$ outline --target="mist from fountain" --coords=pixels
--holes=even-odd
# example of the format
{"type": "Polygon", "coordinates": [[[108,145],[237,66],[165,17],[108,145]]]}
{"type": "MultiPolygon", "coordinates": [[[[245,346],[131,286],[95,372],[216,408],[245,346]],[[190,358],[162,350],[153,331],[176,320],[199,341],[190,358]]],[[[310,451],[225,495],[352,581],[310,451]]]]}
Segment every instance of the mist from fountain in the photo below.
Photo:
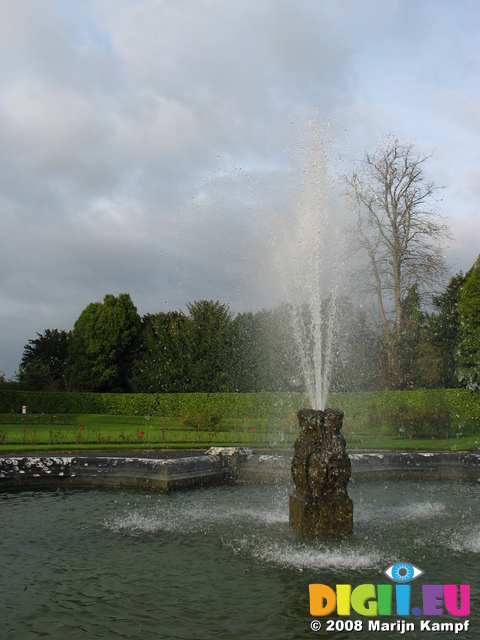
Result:
{"type": "Polygon", "coordinates": [[[345,210],[344,200],[340,192],[339,181],[330,169],[329,155],[335,147],[331,126],[316,114],[294,144],[290,208],[291,215],[286,216],[282,231],[277,238],[277,242],[273,243],[277,266],[282,282],[283,296],[289,307],[292,327],[292,335],[296,345],[304,388],[312,408],[324,410],[328,395],[337,324],[337,296],[344,282],[343,264],[346,247],[343,221],[345,210]]]}

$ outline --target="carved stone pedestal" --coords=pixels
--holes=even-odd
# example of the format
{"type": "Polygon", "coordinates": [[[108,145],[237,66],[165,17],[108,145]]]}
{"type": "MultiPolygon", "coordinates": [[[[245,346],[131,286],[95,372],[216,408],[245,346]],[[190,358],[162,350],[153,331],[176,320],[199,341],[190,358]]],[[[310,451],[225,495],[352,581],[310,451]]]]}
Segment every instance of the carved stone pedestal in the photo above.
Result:
{"type": "Polygon", "coordinates": [[[289,525],[304,538],[309,539],[331,536],[347,536],[353,532],[353,502],[347,495],[337,499],[315,501],[306,495],[303,499],[291,494],[289,501],[289,525]]]}
{"type": "Polygon", "coordinates": [[[292,463],[292,478],[295,485],[295,494],[290,496],[289,505],[289,521],[292,528],[305,538],[314,540],[326,536],[345,536],[353,533],[353,504],[347,493],[347,487],[351,472],[351,463],[346,451],[345,439],[340,432],[343,420],[343,412],[335,409],[317,410],[301,409],[297,414],[302,431],[296,441],[292,463]]]}

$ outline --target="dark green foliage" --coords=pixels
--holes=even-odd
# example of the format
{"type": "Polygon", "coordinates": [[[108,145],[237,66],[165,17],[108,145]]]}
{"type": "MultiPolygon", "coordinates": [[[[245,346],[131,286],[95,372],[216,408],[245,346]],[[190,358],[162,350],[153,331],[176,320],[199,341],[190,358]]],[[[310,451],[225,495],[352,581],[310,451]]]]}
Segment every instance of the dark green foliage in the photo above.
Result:
{"type": "Polygon", "coordinates": [[[399,335],[398,352],[399,364],[398,371],[399,375],[396,386],[401,389],[435,388],[440,386],[440,378],[442,365],[439,350],[431,343],[428,314],[421,310],[421,302],[417,284],[413,285],[402,303],[402,328],[399,335]]]}
{"type": "Polygon", "coordinates": [[[170,313],[147,314],[142,320],[142,345],[136,357],[133,368],[132,385],[133,391],[140,391],[170,393],[183,392],[189,389],[189,380],[190,344],[188,319],[182,312],[168,312],[170,313]]]}
{"type": "Polygon", "coordinates": [[[435,398],[430,397],[423,404],[413,405],[409,404],[406,399],[401,399],[396,405],[385,407],[381,413],[383,419],[397,436],[413,439],[430,439],[448,438],[451,424],[451,413],[449,408],[445,402],[439,397],[435,398]]]}
{"type": "Polygon", "coordinates": [[[257,316],[250,312],[239,314],[233,319],[232,326],[233,343],[232,346],[232,358],[233,362],[232,373],[232,389],[239,392],[260,391],[262,387],[260,380],[259,364],[261,360],[258,325],[259,325],[257,316]]]}
{"type": "MultiPolygon", "coordinates": [[[[243,313],[233,317],[226,305],[211,301],[201,301],[189,306],[189,316],[178,312],[151,314],[144,317],[142,347],[136,358],[132,379],[132,390],[139,392],[208,392],[297,391],[302,388],[302,379],[299,370],[299,357],[292,334],[291,309],[286,305],[254,313],[243,313]]],[[[364,312],[356,310],[346,298],[339,301],[341,322],[337,322],[335,356],[333,360],[332,387],[335,391],[376,388],[377,380],[377,335],[367,321],[364,312]]],[[[302,315],[308,315],[308,309],[301,309],[302,315]]],[[[328,300],[324,306],[328,310],[328,300]]]]}
{"type": "Polygon", "coordinates": [[[378,334],[368,321],[365,312],[361,309],[357,309],[347,297],[336,300],[336,314],[338,319],[335,325],[332,365],[332,369],[330,377],[330,391],[335,392],[348,392],[362,390],[371,390],[379,387],[378,372],[379,351],[378,346],[378,334]]]}
{"type": "Polygon", "coordinates": [[[43,334],[37,333],[37,338],[29,340],[25,346],[19,370],[18,379],[23,388],[34,390],[65,390],[67,386],[66,373],[66,366],[68,353],[69,335],[64,331],[46,329],[43,334]]]}
{"type": "Polygon", "coordinates": [[[458,373],[460,381],[471,389],[480,389],[480,255],[473,267],[466,275],[464,284],[461,288],[458,303],[459,329],[459,340],[456,358],[458,366],[458,373]]]}
{"type": "Polygon", "coordinates": [[[262,310],[255,315],[255,329],[257,337],[258,371],[258,387],[263,390],[270,391],[298,391],[302,384],[299,378],[299,360],[292,335],[289,309],[285,304],[271,310],[262,310]]]}
{"type": "Polygon", "coordinates": [[[48,390],[52,391],[58,388],[50,372],[48,365],[39,360],[34,360],[22,367],[20,367],[17,377],[20,388],[28,390],[36,390],[34,391],[48,390]]]}
{"type": "MultiPolygon", "coordinates": [[[[291,319],[293,313],[304,320],[304,333],[308,337],[311,325],[308,306],[294,308],[286,303],[269,310],[233,315],[225,303],[203,300],[188,305],[188,315],[177,311],[147,315],[140,319],[128,293],[119,296],[107,295],[103,301],[90,304],[80,315],[71,333],[48,329],[26,345],[16,384],[1,380],[3,387],[36,390],[64,389],[99,392],[173,393],[270,392],[301,392],[304,385],[291,319]]],[[[334,304],[337,319],[333,323],[330,382],[329,388],[333,392],[451,387],[468,385],[474,390],[480,383],[480,336],[479,263],[465,276],[460,274],[452,278],[444,293],[433,298],[434,312],[428,315],[422,308],[417,284],[412,285],[401,301],[399,312],[401,330],[395,332],[394,366],[381,329],[369,320],[367,313],[346,298],[322,300],[324,340],[327,333],[329,308],[334,304]]],[[[313,352],[313,340],[310,352],[303,355],[308,360],[313,352]]]]}
{"type": "Polygon", "coordinates": [[[456,358],[457,347],[459,340],[459,326],[458,303],[461,289],[465,281],[465,276],[461,272],[452,277],[443,294],[433,297],[433,303],[435,311],[429,318],[428,335],[431,352],[435,360],[433,364],[438,368],[438,375],[435,381],[438,386],[446,388],[454,388],[459,386],[456,358]]]}
{"type": "Polygon", "coordinates": [[[127,391],[130,387],[129,381],[134,357],[140,345],[141,321],[129,294],[124,293],[116,297],[110,294],[105,296],[103,303],[98,302],[89,304],[76,321],[71,336],[67,366],[70,388],[89,391],[127,391]]]}
{"type": "Polygon", "coordinates": [[[189,329],[188,333],[189,349],[189,378],[187,382],[187,389],[199,392],[217,392],[234,390],[233,361],[233,341],[232,316],[227,305],[217,302],[202,300],[188,305],[189,317],[189,329]]]}

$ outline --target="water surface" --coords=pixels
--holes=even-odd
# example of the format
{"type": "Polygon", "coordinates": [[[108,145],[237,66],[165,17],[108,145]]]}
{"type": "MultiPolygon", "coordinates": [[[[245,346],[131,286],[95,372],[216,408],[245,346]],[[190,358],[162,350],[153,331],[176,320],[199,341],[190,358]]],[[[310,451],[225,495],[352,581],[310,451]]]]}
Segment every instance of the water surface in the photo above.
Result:
{"type": "MultiPolygon", "coordinates": [[[[288,529],[288,488],[252,486],[222,487],[175,493],[170,495],[120,491],[43,491],[0,494],[0,579],[3,637],[21,640],[46,637],[54,640],[95,638],[250,639],[401,637],[396,633],[369,634],[365,617],[363,632],[312,632],[310,626],[308,583],[352,584],[389,582],[382,571],[399,559],[414,564],[425,572],[418,583],[471,583],[472,592],[471,630],[456,637],[480,638],[480,616],[478,611],[480,534],[477,486],[469,483],[382,482],[353,485],[355,536],[348,541],[332,541],[315,546],[296,541],[288,529]]],[[[413,632],[408,638],[432,637],[432,633],[413,632]]],[[[420,585],[412,584],[412,600],[420,585]]],[[[441,621],[454,620],[445,614],[441,621]]],[[[449,638],[445,633],[434,636],[449,638]]]]}

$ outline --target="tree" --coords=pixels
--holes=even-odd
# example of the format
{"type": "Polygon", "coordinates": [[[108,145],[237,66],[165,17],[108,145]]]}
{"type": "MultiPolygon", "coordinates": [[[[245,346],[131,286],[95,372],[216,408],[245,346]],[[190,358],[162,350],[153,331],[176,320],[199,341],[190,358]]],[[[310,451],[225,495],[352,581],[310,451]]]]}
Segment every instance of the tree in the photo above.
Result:
{"type": "Polygon", "coordinates": [[[295,342],[292,338],[291,319],[291,310],[289,305],[282,304],[272,309],[263,309],[255,314],[258,350],[258,384],[260,389],[266,391],[300,391],[302,386],[299,355],[295,342]]]}
{"type": "Polygon", "coordinates": [[[232,325],[232,317],[228,305],[217,302],[202,300],[187,305],[189,313],[189,345],[190,361],[188,369],[190,376],[191,389],[198,392],[209,392],[234,391],[232,376],[233,356],[232,343],[233,338],[232,325]]]}
{"type": "Polygon", "coordinates": [[[234,390],[241,392],[247,392],[260,391],[259,382],[259,361],[260,357],[259,347],[258,324],[256,316],[251,312],[238,314],[232,321],[233,338],[232,351],[233,357],[232,380],[234,390]]]}
{"type": "Polygon", "coordinates": [[[188,331],[188,320],[182,312],[173,311],[167,313],[147,314],[142,320],[142,345],[135,360],[132,387],[135,392],[150,392],[173,393],[191,391],[188,367],[190,361],[188,331]]]}
{"type": "Polygon", "coordinates": [[[429,316],[428,327],[429,342],[440,358],[440,369],[438,381],[438,385],[445,388],[454,388],[459,386],[457,369],[456,354],[459,341],[459,320],[458,305],[461,289],[465,281],[465,277],[462,272],[452,277],[445,290],[442,294],[433,297],[434,312],[429,316]]]}
{"type": "MultiPolygon", "coordinates": [[[[334,338],[332,342],[333,356],[331,358],[330,391],[335,392],[347,392],[376,389],[378,385],[377,377],[379,368],[378,363],[378,332],[369,321],[364,310],[355,308],[351,300],[345,297],[338,297],[335,302],[337,310],[336,314],[338,321],[335,327],[334,338]]],[[[324,306],[330,304],[329,299],[324,306]]]]}
{"type": "Polygon", "coordinates": [[[33,391],[54,391],[58,390],[47,365],[39,360],[33,360],[24,367],[20,367],[17,378],[20,388],[33,391]]]}
{"type": "Polygon", "coordinates": [[[419,154],[412,143],[401,143],[396,137],[388,136],[373,154],[366,153],[360,168],[347,177],[346,181],[356,206],[355,247],[357,252],[366,258],[366,267],[363,271],[368,277],[361,282],[375,297],[379,313],[387,357],[390,387],[401,386],[402,382],[399,346],[404,328],[405,301],[413,286],[418,286],[418,295],[431,294],[446,272],[442,253],[439,249],[441,241],[448,236],[447,227],[436,217],[432,208],[436,187],[425,178],[424,166],[429,156],[419,154]]]}
{"type": "Polygon", "coordinates": [[[458,373],[460,381],[471,389],[480,389],[480,255],[475,264],[465,277],[465,282],[461,288],[458,302],[459,326],[459,340],[456,358],[458,366],[458,373]]]}
{"type": "Polygon", "coordinates": [[[400,384],[403,388],[435,388],[439,386],[441,377],[442,365],[440,350],[433,344],[431,340],[428,314],[422,311],[418,287],[415,283],[411,288],[403,302],[403,324],[399,342],[400,384]]]}
{"type": "Polygon", "coordinates": [[[38,390],[47,389],[66,390],[66,366],[68,353],[69,335],[66,331],[55,329],[46,329],[43,334],[37,333],[37,338],[29,340],[25,346],[19,370],[18,378],[22,386],[38,390]]]}
{"type": "Polygon", "coordinates": [[[128,293],[123,293],[116,297],[110,294],[106,295],[103,302],[91,303],[84,309],[75,323],[72,333],[67,363],[69,380],[73,389],[91,391],[129,391],[133,360],[140,345],[141,327],[141,320],[128,293]]]}

